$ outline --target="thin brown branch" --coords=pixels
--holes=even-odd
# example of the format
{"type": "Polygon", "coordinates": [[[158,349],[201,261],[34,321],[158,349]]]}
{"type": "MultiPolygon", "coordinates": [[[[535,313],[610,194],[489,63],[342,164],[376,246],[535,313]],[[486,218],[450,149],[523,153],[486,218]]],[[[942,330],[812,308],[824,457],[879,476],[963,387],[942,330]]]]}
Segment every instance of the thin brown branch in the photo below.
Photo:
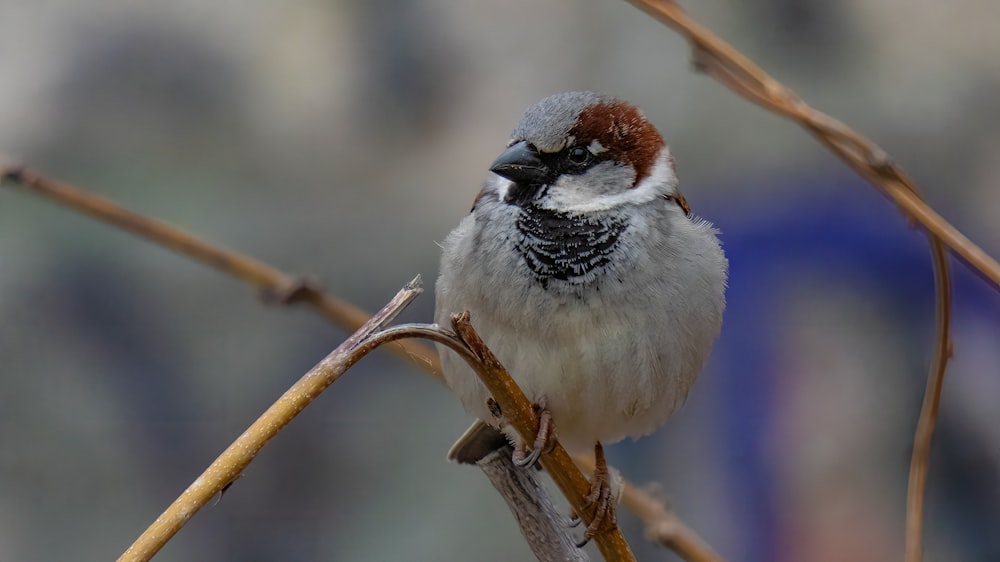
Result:
{"type": "Polygon", "coordinates": [[[722,562],[723,558],[703,539],[660,501],[655,500],[648,494],[638,489],[632,484],[625,482],[622,489],[622,503],[640,519],[645,523],[647,539],[674,551],[686,562],[722,562]]]}
{"type": "MultiPolygon", "coordinates": [[[[950,355],[951,347],[948,339],[950,318],[950,280],[946,269],[936,269],[937,306],[936,315],[936,336],[940,344],[935,348],[935,356],[932,361],[932,370],[928,379],[915,436],[908,479],[905,545],[905,562],[919,562],[922,557],[922,549],[924,499],[932,440],[938,414],[946,364],[950,355]]],[[[932,248],[935,254],[944,254],[944,250],[939,243],[932,248]]],[[[941,255],[936,258],[943,259],[941,255]]]]}
{"type": "Polygon", "coordinates": [[[934,356],[928,377],[926,392],[916,431],[907,496],[906,562],[919,562],[921,557],[922,524],[927,465],[946,367],[951,347],[949,331],[950,307],[950,279],[944,246],[948,247],[996,288],[1000,287],[1000,264],[966,237],[922,200],[916,186],[879,146],[839,121],[809,106],[790,89],[770,76],[748,58],[688,16],[678,4],[671,0],[627,0],[632,4],[687,38],[692,45],[696,67],[710,75],[742,97],[768,110],[796,121],[849,166],[898,205],[903,214],[926,230],[930,240],[936,288],[937,331],[934,356]]]}
{"type": "MultiPolygon", "coordinates": [[[[119,562],[148,561],[213,497],[237,479],[265,445],[284,427],[355,363],[379,346],[414,337],[425,338],[448,346],[468,362],[492,391],[500,390],[494,397],[520,429],[527,430],[529,423],[537,428],[538,420],[524,394],[471,327],[468,314],[456,315],[453,324],[460,336],[434,325],[410,324],[382,329],[422,291],[418,277],[404,288],[381,310],[325,358],[302,377],[270,407],[206,469],[147,529],[119,558],[119,562]]],[[[583,520],[589,523],[593,517],[593,508],[585,498],[590,484],[559,444],[555,443],[553,451],[543,455],[541,461],[577,513],[583,513],[583,520]]],[[[616,525],[612,530],[599,534],[595,539],[606,560],[613,562],[635,562],[630,550],[616,525]]]]}
{"type": "Polygon", "coordinates": [[[419,276],[407,285],[386,305],[332,352],[302,377],[272,405],[211,464],[147,529],[119,558],[119,562],[135,562],[149,560],[210,500],[238,478],[264,445],[354,364],[378,345],[371,345],[371,336],[397,316],[422,290],[419,276]]]}
{"type": "MultiPolygon", "coordinates": [[[[526,442],[532,442],[539,431],[539,420],[528,399],[499,361],[486,346],[471,326],[469,312],[452,316],[452,325],[457,335],[478,359],[478,363],[470,363],[494,400],[498,403],[506,419],[519,433],[526,442]]],[[[542,453],[540,462],[577,514],[581,514],[584,522],[589,525],[594,517],[594,506],[586,500],[590,487],[589,482],[563,447],[557,441],[552,448],[542,453]]],[[[605,560],[613,562],[635,561],[634,556],[616,524],[610,531],[598,534],[595,539],[605,560]]]]}
{"type": "Polygon", "coordinates": [[[744,98],[771,111],[792,119],[811,132],[840,157],[898,205],[905,214],[943,242],[979,274],[986,278],[996,287],[1000,287],[1000,264],[942,217],[917,195],[916,189],[898,166],[888,158],[887,153],[865,137],[833,118],[807,105],[790,89],[770,76],[744,55],[693,19],[675,2],[668,0],[627,0],[632,4],[688,39],[695,51],[695,65],[744,98]]]}
{"type": "MultiPolygon", "coordinates": [[[[500,406],[506,419],[519,431],[526,440],[531,440],[538,430],[539,420],[529,401],[510,375],[477,334],[471,324],[469,312],[452,316],[453,333],[436,325],[420,324],[405,324],[385,329],[371,336],[359,345],[359,351],[367,352],[381,345],[404,338],[418,337],[431,340],[449,347],[469,364],[500,406]]],[[[595,507],[585,499],[590,489],[589,482],[562,446],[556,440],[550,450],[542,454],[540,462],[576,513],[582,513],[583,521],[588,524],[593,520],[595,507]]],[[[634,562],[635,558],[616,524],[611,530],[598,534],[595,538],[599,549],[607,562],[634,562]]]]}
{"type": "MultiPolygon", "coordinates": [[[[0,166],[0,181],[40,194],[57,203],[137,235],[255,286],[264,293],[278,296],[283,302],[303,302],[311,305],[332,323],[348,330],[357,330],[367,319],[364,312],[350,304],[320,291],[273,267],[250,257],[215,246],[176,227],[131,211],[105,198],[95,195],[68,183],[58,181],[20,167],[0,166]]],[[[392,350],[425,372],[440,380],[440,367],[437,355],[432,349],[413,341],[405,341],[401,335],[393,341],[392,350]]],[[[447,344],[448,338],[442,336],[440,332],[411,324],[414,333],[405,337],[419,337],[447,344]]],[[[476,360],[465,351],[466,360],[476,360]]],[[[687,555],[682,551],[677,551],[683,557],[687,555]]]]}
{"type": "MultiPolygon", "coordinates": [[[[702,538],[694,530],[689,527],[659,499],[626,481],[622,485],[621,496],[622,504],[644,523],[647,539],[673,551],[687,562],[723,562],[723,558],[702,538]]],[[[588,472],[592,473],[594,466],[593,460],[582,456],[578,456],[573,459],[588,472]]]]}
{"type": "MultiPolygon", "coordinates": [[[[856,171],[893,199],[908,216],[931,232],[938,292],[938,327],[937,346],[915,440],[907,509],[907,561],[918,561],[927,462],[949,348],[948,323],[948,274],[938,237],[971,266],[995,285],[1000,287],[1000,265],[963,235],[921,200],[913,184],[878,146],[833,118],[808,106],[792,91],[772,78],[747,58],[686,15],[675,2],[629,1],[688,38],[694,47],[696,65],[746,99],[798,122],[856,171]]],[[[89,194],[67,184],[52,181],[22,169],[0,167],[0,176],[80,211],[133,232],[253,284],[287,302],[308,302],[336,324],[351,330],[364,321],[364,313],[350,304],[333,298],[261,262],[213,247],[173,227],[128,211],[107,200],[89,194]]],[[[669,513],[666,519],[656,510],[640,510],[640,505],[658,505],[656,501],[631,486],[624,502],[647,524],[647,529],[670,529],[677,516],[669,513]],[[652,502],[630,501],[629,497],[652,502]]],[[[704,557],[703,541],[694,534],[655,531],[651,534],[689,560],[714,559],[704,557]]],[[[406,343],[396,350],[413,359],[425,371],[436,375],[439,371],[435,354],[424,346],[406,343]]]]}
{"type": "MultiPolygon", "coordinates": [[[[210,244],[174,226],[127,209],[114,202],[67,183],[51,179],[21,167],[0,166],[0,181],[25,189],[106,223],[121,228],[166,248],[255,286],[268,300],[286,303],[307,303],[334,324],[348,331],[355,331],[369,319],[369,315],[352,304],[328,294],[312,285],[251,257],[210,244]]],[[[391,348],[395,353],[416,364],[423,370],[440,380],[440,368],[436,353],[429,347],[410,341],[396,343],[391,348]]]]}

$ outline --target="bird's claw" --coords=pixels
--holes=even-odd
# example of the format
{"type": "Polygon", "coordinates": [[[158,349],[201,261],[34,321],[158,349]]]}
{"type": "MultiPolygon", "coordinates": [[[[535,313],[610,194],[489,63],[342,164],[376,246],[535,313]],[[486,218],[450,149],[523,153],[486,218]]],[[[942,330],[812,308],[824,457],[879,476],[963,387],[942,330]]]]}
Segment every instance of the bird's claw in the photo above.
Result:
{"type": "Polygon", "coordinates": [[[523,468],[529,468],[535,465],[543,452],[551,450],[555,441],[555,428],[551,413],[543,404],[533,404],[532,406],[539,418],[539,429],[531,449],[527,451],[527,446],[522,442],[516,447],[512,456],[512,462],[517,466],[523,468]]]}
{"type": "MultiPolygon", "coordinates": [[[[602,445],[598,441],[595,445],[595,468],[590,480],[590,491],[585,499],[588,506],[593,506],[594,510],[593,518],[586,528],[583,538],[576,546],[581,548],[597,535],[610,531],[617,526],[616,511],[617,499],[612,488],[610,474],[604,454],[602,445]]],[[[577,519],[581,519],[573,515],[577,519]]]]}

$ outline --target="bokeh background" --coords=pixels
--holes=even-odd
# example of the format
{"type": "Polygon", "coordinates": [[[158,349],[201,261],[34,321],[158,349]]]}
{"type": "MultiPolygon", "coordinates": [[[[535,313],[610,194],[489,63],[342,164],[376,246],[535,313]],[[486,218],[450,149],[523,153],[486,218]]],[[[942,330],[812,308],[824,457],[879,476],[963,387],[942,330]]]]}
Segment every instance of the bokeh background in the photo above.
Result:
{"type": "MultiPolygon", "coordinates": [[[[901,557],[907,465],[933,333],[932,275],[924,237],[803,132],[692,72],[686,42],[623,2],[561,0],[453,3],[441,0],[172,2],[2,0],[0,6],[0,151],[5,162],[23,162],[289,271],[317,277],[328,290],[373,311],[418,272],[432,289],[440,239],[461,219],[522,110],[548,93],[593,88],[627,98],[642,107],[672,145],[684,190],[694,210],[719,225],[733,267],[724,335],[685,409],[655,436],[610,447],[610,460],[635,482],[656,481],[673,508],[725,556],[734,561],[885,561],[901,557]]],[[[346,335],[307,310],[264,307],[243,284],[28,194],[0,188],[0,560],[112,560],[266,406],[346,335]]],[[[157,557],[157,561],[522,560],[530,557],[506,508],[477,470],[446,463],[444,452],[469,421],[445,387],[383,352],[365,359],[273,441],[219,503],[202,510],[157,557]]],[[[691,12],[817,106],[870,134],[908,170],[936,208],[996,256],[1000,247],[1000,5],[992,0],[925,1],[716,0],[690,3],[691,12]]],[[[952,361],[930,471],[926,543],[931,560],[1000,561],[1000,297],[958,266],[952,361]]],[[[675,559],[642,539],[641,525],[624,512],[620,518],[640,560],[675,559]]],[[[403,320],[430,321],[434,299],[429,292],[408,310],[403,320]]]]}

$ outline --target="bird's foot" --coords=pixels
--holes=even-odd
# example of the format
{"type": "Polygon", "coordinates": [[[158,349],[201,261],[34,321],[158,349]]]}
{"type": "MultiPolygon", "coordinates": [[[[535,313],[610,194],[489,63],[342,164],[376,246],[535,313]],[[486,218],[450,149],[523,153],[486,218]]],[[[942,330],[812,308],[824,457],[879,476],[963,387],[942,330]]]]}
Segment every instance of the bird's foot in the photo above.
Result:
{"type": "MultiPolygon", "coordinates": [[[[613,486],[611,474],[605,458],[602,445],[598,442],[595,446],[595,468],[590,480],[590,491],[586,499],[588,505],[593,506],[594,510],[593,518],[587,527],[582,541],[576,545],[581,548],[597,535],[610,531],[617,526],[616,511],[621,486],[613,486]]],[[[615,470],[615,477],[620,478],[619,474],[615,470]]]]}
{"type": "Polygon", "coordinates": [[[539,428],[531,449],[529,451],[525,442],[521,441],[515,448],[512,458],[513,463],[519,467],[531,467],[535,465],[543,452],[549,452],[554,445],[556,437],[555,428],[551,413],[543,403],[531,405],[539,419],[539,428]]]}

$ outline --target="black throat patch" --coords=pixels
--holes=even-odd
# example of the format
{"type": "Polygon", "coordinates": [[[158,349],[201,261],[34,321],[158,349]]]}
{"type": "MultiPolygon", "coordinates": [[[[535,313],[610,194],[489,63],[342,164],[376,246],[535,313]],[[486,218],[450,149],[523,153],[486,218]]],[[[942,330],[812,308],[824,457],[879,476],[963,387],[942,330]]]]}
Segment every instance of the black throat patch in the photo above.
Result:
{"type": "Polygon", "coordinates": [[[611,260],[611,256],[620,243],[620,236],[627,226],[627,221],[621,218],[575,214],[543,209],[533,206],[524,206],[518,216],[516,227],[521,235],[514,245],[538,280],[546,289],[551,279],[561,280],[580,285],[587,283],[589,273],[608,264],[611,260]]]}

